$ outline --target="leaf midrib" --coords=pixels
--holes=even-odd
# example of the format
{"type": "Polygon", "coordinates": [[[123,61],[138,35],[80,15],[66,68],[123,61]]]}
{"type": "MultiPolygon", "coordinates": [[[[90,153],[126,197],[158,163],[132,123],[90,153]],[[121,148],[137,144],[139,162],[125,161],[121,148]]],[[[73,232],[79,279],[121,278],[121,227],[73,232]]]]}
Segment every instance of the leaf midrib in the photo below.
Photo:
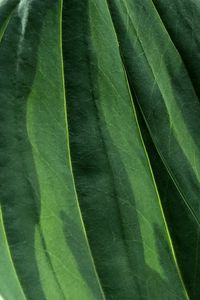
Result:
{"type": "MultiPolygon", "coordinates": [[[[131,102],[133,110],[133,114],[136,121],[137,126],[139,133],[140,138],[145,154],[149,167],[151,174],[151,175],[155,189],[157,196],[161,213],[165,227],[166,233],[168,240],[171,252],[177,271],[179,278],[184,290],[185,295],[187,299],[188,300],[190,300],[181,272],[178,265],[176,255],[174,249],[173,243],[171,238],[167,223],[164,213],[162,205],[156,183],[151,166],[150,162],[145,145],[143,139],[139,125],[135,109],[133,102],[132,95],[130,90],[129,83],[127,75],[125,66],[123,62],[123,58],[121,54],[121,51],[119,51],[126,80],[131,102]]],[[[119,42],[114,23],[113,21],[111,12],[110,12],[108,0],[104,0],[106,1],[111,20],[112,20],[112,24],[116,39],[119,49],[121,48],[119,42]]],[[[138,38],[139,40],[139,35],[138,38]]]]}

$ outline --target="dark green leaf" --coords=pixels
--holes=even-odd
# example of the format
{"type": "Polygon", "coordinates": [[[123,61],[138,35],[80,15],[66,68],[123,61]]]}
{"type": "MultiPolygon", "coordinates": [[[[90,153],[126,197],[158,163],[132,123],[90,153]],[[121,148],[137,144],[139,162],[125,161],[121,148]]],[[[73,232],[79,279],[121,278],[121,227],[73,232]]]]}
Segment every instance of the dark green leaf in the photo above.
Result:
{"type": "MultiPolygon", "coordinates": [[[[152,1],[146,1],[142,3],[127,0],[122,2],[114,1],[109,1],[113,19],[118,35],[121,52],[127,72],[132,92],[139,105],[154,144],[161,159],[159,164],[152,151],[152,145],[150,145],[149,150],[153,163],[157,180],[167,215],[170,220],[170,227],[174,226],[172,231],[176,233],[176,243],[178,261],[187,286],[193,299],[198,299],[200,294],[199,285],[200,274],[199,253],[199,224],[200,220],[199,209],[199,199],[200,187],[199,183],[200,165],[200,145],[199,141],[200,115],[199,100],[196,95],[194,87],[197,87],[198,78],[194,79],[195,70],[194,63],[198,70],[198,60],[197,44],[193,41],[195,46],[189,49],[188,39],[192,38],[186,30],[187,24],[186,20],[181,21],[180,14],[184,14],[184,7],[196,8],[196,17],[200,11],[197,3],[165,1],[166,14],[173,9],[173,18],[178,24],[179,39],[175,33],[176,23],[172,24],[172,16],[165,19],[173,34],[173,43],[152,1]],[[184,64],[185,60],[189,64],[189,56],[194,55],[194,61],[190,65],[189,74],[184,64]],[[174,44],[177,40],[179,47],[186,45],[183,51],[183,59],[174,44]],[[164,201],[164,194],[167,194],[168,202],[164,201]],[[166,185],[168,181],[171,186],[168,191],[166,185]],[[180,45],[180,35],[182,31],[182,40],[180,45]],[[186,38],[186,42],[183,37],[183,33],[186,38]],[[190,270],[194,270],[191,276],[190,270]]],[[[164,9],[163,1],[155,1],[158,7],[164,9]]],[[[191,15],[191,9],[184,16],[191,15]]]]}
{"type": "Polygon", "coordinates": [[[108,299],[160,299],[164,293],[168,299],[183,299],[187,298],[176,262],[171,242],[166,226],[160,202],[138,126],[126,77],[120,55],[116,36],[106,1],[82,1],[81,5],[78,5],[79,1],[65,3],[65,13],[63,29],[64,37],[64,53],[70,133],[71,149],[76,184],[81,207],[92,251],[103,288],[108,299]]]}
{"type": "MultiPolygon", "coordinates": [[[[14,12],[1,42],[0,51],[0,74],[1,126],[1,201],[7,241],[16,271],[27,298],[36,300],[51,299],[104,299],[98,279],[88,245],[74,185],[69,152],[62,56],[61,23],[62,19],[61,13],[62,1],[21,1],[14,12]]],[[[2,289],[2,295],[6,300],[16,292],[8,277],[6,283],[4,277],[6,273],[1,269],[0,285],[2,289]]],[[[2,242],[1,249],[3,255],[2,260],[6,260],[9,254],[6,244],[2,229],[0,233],[2,242]]],[[[16,293],[15,299],[20,300],[24,298],[16,293]]]]}
{"type": "Polygon", "coordinates": [[[200,279],[199,244],[200,143],[199,138],[200,119],[199,88],[198,18],[200,7],[197,1],[147,0],[63,0],[0,0],[0,180],[1,184],[0,197],[0,300],[65,300],[134,300],[160,299],[181,300],[198,300],[200,296],[198,285],[200,279]],[[193,54],[195,59],[190,63],[193,54]]]}

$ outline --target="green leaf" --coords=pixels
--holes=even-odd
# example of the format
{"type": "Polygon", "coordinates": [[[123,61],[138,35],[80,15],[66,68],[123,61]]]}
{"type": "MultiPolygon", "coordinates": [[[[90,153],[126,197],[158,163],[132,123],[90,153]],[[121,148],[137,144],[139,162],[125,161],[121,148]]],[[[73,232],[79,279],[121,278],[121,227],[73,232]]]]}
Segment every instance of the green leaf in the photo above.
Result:
{"type": "Polygon", "coordinates": [[[18,278],[16,274],[15,267],[13,266],[12,259],[10,255],[10,251],[7,243],[5,231],[2,219],[2,214],[0,209],[0,264],[1,268],[0,285],[0,299],[10,299],[8,300],[22,299],[24,300],[25,298],[23,291],[18,280],[18,278]]]}
{"type": "Polygon", "coordinates": [[[190,3],[183,1],[172,2],[168,1],[154,1],[159,8],[166,11],[165,21],[169,28],[173,28],[173,41],[180,47],[186,45],[184,49],[179,53],[167,31],[152,1],[141,2],[128,0],[119,2],[115,1],[109,1],[114,24],[117,32],[122,56],[125,64],[132,92],[139,105],[154,144],[161,159],[160,165],[153,157],[150,150],[155,172],[161,195],[167,194],[168,203],[163,202],[166,209],[165,213],[170,219],[170,226],[176,237],[177,258],[187,287],[192,299],[198,299],[200,294],[198,284],[200,277],[199,250],[199,226],[200,222],[199,207],[199,200],[200,186],[199,182],[200,166],[200,146],[199,142],[200,112],[199,100],[196,94],[198,77],[194,80],[195,69],[194,63],[198,71],[197,57],[198,59],[197,46],[195,42],[195,29],[192,49],[188,50],[191,44],[186,42],[191,35],[187,32],[188,18],[182,20],[181,16],[185,11],[186,6],[190,8],[186,14],[191,16],[195,6],[197,11],[195,14],[196,18],[200,11],[197,2],[190,3]],[[189,72],[185,66],[191,62],[191,53],[194,53],[195,60],[190,64],[189,72]],[[171,187],[167,191],[166,184],[169,180],[171,187]],[[173,10],[173,15],[169,16],[170,10],[173,10]],[[190,274],[190,270],[194,270],[193,275],[190,274]],[[173,24],[172,17],[177,22],[173,24]],[[179,54],[183,53],[183,59],[179,54]],[[179,38],[175,39],[179,33],[179,38]]]}
{"type": "MultiPolygon", "coordinates": [[[[1,202],[7,242],[1,228],[1,260],[6,260],[11,252],[13,263],[27,299],[104,299],[90,252],[81,216],[74,185],[70,159],[66,113],[63,66],[62,61],[62,43],[61,39],[62,1],[34,1],[20,1],[13,14],[2,40],[0,48],[0,71],[1,127],[1,202]]],[[[8,264],[8,271],[4,275],[3,264],[1,268],[0,283],[3,297],[7,300],[14,299],[9,296],[14,294],[17,300],[24,299],[9,277],[5,280],[5,275],[11,271],[8,264]]]]}
{"type": "MultiPolygon", "coordinates": [[[[13,266],[12,260],[7,242],[5,230],[2,217],[1,204],[0,207],[0,262],[1,270],[3,270],[3,272],[1,272],[0,283],[0,298],[4,299],[5,296],[10,298],[10,300],[18,298],[19,299],[25,299],[25,298],[24,294],[17,277],[14,265],[13,266]],[[12,288],[8,289],[8,281],[10,286],[12,288]]],[[[7,27],[10,17],[12,9],[10,12],[8,9],[8,13],[7,15],[7,10],[5,15],[6,17],[3,21],[3,17],[1,14],[0,33],[0,42],[7,27]]],[[[1,8],[0,12],[2,12],[1,8]]]]}
{"type": "Polygon", "coordinates": [[[162,209],[147,156],[140,133],[127,81],[119,51],[119,47],[106,1],[73,1],[73,3],[66,2],[64,7],[63,42],[69,118],[71,152],[77,190],[94,259],[107,299],[161,299],[163,294],[168,299],[187,299],[187,293],[184,288],[163,214],[162,209]]]}
{"type": "MultiPolygon", "coordinates": [[[[199,257],[199,171],[200,163],[198,133],[200,126],[200,110],[195,65],[190,63],[189,57],[194,50],[198,62],[197,45],[193,44],[193,51],[183,45],[171,23],[171,17],[165,10],[165,1],[111,0],[5,0],[0,2],[0,180],[0,299],[9,300],[105,300],[145,300],[149,299],[198,300],[200,292],[197,286],[200,276],[199,257]]],[[[188,23],[180,18],[178,11],[185,12],[185,7],[189,8],[188,15],[192,16],[194,6],[189,4],[185,6],[179,1],[174,6],[174,13],[179,23],[177,32],[185,34],[189,40],[191,35],[185,33],[188,23]]],[[[197,2],[193,1],[195,8],[199,7],[197,2]]],[[[198,39],[195,31],[192,39],[198,39]]]]}
{"type": "Polygon", "coordinates": [[[200,80],[199,76],[200,68],[200,55],[199,51],[200,37],[199,38],[200,25],[199,21],[200,15],[200,3],[198,0],[188,1],[176,0],[178,1],[154,0],[154,4],[166,28],[170,35],[170,37],[181,56],[197,94],[200,98],[200,80]]]}

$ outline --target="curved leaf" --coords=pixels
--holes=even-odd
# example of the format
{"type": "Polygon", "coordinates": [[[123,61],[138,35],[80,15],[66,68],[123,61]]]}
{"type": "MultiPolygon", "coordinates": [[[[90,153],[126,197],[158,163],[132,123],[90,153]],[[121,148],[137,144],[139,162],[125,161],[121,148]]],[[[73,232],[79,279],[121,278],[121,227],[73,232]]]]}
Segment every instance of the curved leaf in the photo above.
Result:
{"type": "Polygon", "coordinates": [[[106,1],[75,1],[66,2],[64,8],[63,40],[66,80],[71,152],[77,190],[91,248],[103,288],[108,299],[161,299],[163,294],[168,299],[187,299],[187,293],[184,288],[179,272],[154,181],[152,175],[148,159],[140,133],[126,77],[120,55],[116,36],[106,1]]]}
{"type": "MultiPolygon", "coordinates": [[[[1,127],[1,168],[1,196],[2,210],[8,242],[13,262],[25,293],[28,299],[100,299],[104,298],[93,263],[82,221],[74,185],[69,152],[66,113],[63,69],[62,62],[62,44],[61,37],[62,1],[41,1],[37,0],[27,1],[22,0],[15,10],[1,43],[0,52],[0,71],[1,127]]],[[[9,291],[12,287],[8,277],[7,282],[8,293],[4,298],[9,300],[9,291]]],[[[3,272],[1,268],[1,282],[3,279],[3,272]]],[[[19,300],[24,298],[18,296],[19,300]]]]}
{"type": "MultiPolygon", "coordinates": [[[[175,229],[178,234],[179,243],[184,247],[180,250],[179,246],[178,259],[181,267],[188,290],[189,289],[192,299],[198,299],[200,292],[198,286],[200,276],[199,251],[199,224],[200,220],[199,209],[199,200],[200,186],[199,182],[200,154],[199,134],[200,122],[200,111],[199,100],[192,84],[193,80],[189,76],[182,58],[176,48],[164,26],[158,13],[152,1],[146,1],[143,3],[128,0],[120,2],[114,1],[109,1],[114,23],[117,31],[120,44],[121,53],[128,73],[129,80],[133,94],[137,100],[154,144],[165,167],[166,176],[172,180],[173,190],[176,189],[176,196],[171,193],[171,197],[176,198],[177,205],[171,203],[171,209],[172,217],[178,228],[175,229]],[[190,270],[194,270],[194,274],[191,277],[190,270]],[[184,240],[191,236],[188,243],[184,240]],[[183,223],[187,220],[187,225],[183,226],[183,223]],[[174,205],[177,208],[173,211],[174,205]],[[191,245],[187,246],[189,242],[191,245]]],[[[158,181],[162,191],[164,187],[162,180],[162,176],[163,172],[161,170],[158,181]]],[[[171,5],[180,6],[179,1],[171,5]]],[[[156,169],[160,165],[156,163],[156,169]]],[[[171,1],[167,1],[170,6],[171,1]]],[[[170,204],[168,206],[168,214],[170,204]]],[[[180,28],[182,23],[179,23],[180,28]]]]}
{"type": "MultiPolygon", "coordinates": [[[[172,35],[172,40],[162,22],[169,24],[163,12],[163,1],[111,0],[74,0],[68,1],[56,0],[0,1],[0,146],[1,185],[0,198],[1,208],[0,223],[0,299],[11,300],[37,299],[42,300],[67,299],[71,300],[130,299],[142,300],[151,299],[198,299],[199,261],[199,167],[200,163],[198,133],[200,112],[197,83],[192,76],[197,71],[187,66],[189,49],[182,51],[180,41],[176,41],[176,33],[167,26],[172,35]],[[182,234],[192,234],[188,248],[182,234]],[[154,180],[149,157],[155,174],[154,180]],[[158,193],[156,182],[162,199],[162,204],[158,193]],[[183,220],[182,231],[178,228],[183,220]]],[[[183,7],[179,0],[174,8],[183,7]]]]}
{"type": "Polygon", "coordinates": [[[199,98],[200,96],[200,81],[199,77],[200,67],[199,60],[200,62],[200,54],[199,52],[200,40],[199,36],[200,26],[199,20],[200,16],[200,3],[198,0],[188,1],[176,0],[178,1],[153,0],[155,6],[173,42],[180,54],[183,60],[193,84],[195,90],[199,98]]]}
{"type": "Polygon", "coordinates": [[[0,265],[1,269],[0,282],[0,299],[7,299],[11,300],[20,299],[24,300],[26,299],[17,277],[15,269],[12,263],[12,259],[10,256],[10,252],[7,243],[6,236],[2,219],[2,214],[0,209],[0,265]]]}

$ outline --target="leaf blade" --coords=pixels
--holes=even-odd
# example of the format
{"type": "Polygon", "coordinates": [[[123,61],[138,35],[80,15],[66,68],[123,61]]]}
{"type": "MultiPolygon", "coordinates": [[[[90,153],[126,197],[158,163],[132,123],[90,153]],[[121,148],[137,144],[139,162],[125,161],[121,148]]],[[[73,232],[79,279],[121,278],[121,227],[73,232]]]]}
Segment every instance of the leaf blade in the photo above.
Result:
{"type": "MultiPolygon", "coordinates": [[[[169,297],[188,298],[174,268],[174,262],[170,261],[171,271],[160,269],[159,252],[155,244],[155,234],[153,226],[156,221],[164,236],[166,242],[166,230],[164,226],[152,177],[136,123],[127,82],[118,49],[118,45],[106,1],[83,1],[80,7],[75,0],[72,5],[66,5],[66,13],[64,27],[66,31],[64,37],[64,54],[66,81],[68,96],[69,122],[72,159],[76,185],[92,251],[103,288],[107,297],[134,299],[159,298],[162,292],[162,287],[166,291],[167,282],[162,282],[162,275],[171,280],[168,272],[176,277],[177,288],[169,291],[169,297]],[[154,277],[158,287],[157,295],[151,286],[154,277]],[[138,174],[144,179],[139,183],[138,174]],[[120,278],[120,286],[116,289],[116,285],[120,278]],[[153,217],[152,206],[156,212],[153,217]],[[142,286],[140,279],[145,278],[142,286]],[[74,24],[79,24],[78,31],[74,24]],[[113,279],[113,270],[116,275],[113,279]],[[117,261],[120,256],[121,261],[117,261]],[[134,136],[134,140],[130,137],[134,136]]],[[[168,251],[169,241],[167,241],[167,254],[162,252],[161,256],[164,262],[171,256],[168,251]]],[[[162,239],[158,233],[159,243],[162,239]]],[[[160,243],[158,248],[163,249],[160,243]]]]}
{"type": "Polygon", "coordinates": [[[9,244],[16,244],[11,250],[14,263],[22,285],[28,298],[33,299],[79,299],[94,299],[94,292],[97,299],[104,299],[94,267],[87,243],[74,189],[69,153],[67,145],[68,141],[64,100],[61,42],[62,1],[47,1],[43,2],[35,0],[31,2],[25,1],[20,1],[15,14],[2,41],[0,63],[7,77],[0,75],[2,112],[7,116],[2,121],[1,127],[6,141],[4,148],[4,169],[6,176],[3,180],[5,187],[2,196],[5,223],[9,244]],[[74,250],[75,244],[79,252],[74,250]]]}
{"type": "MultiPolygon", "coordinates": [[[[177,201],[184,202],[176,206],[176,212],[169,208],[170,204],[165,204],[166,213],[170,210],[172,225],[179,226],[175,229],[178,258],[187,288],[195,298],[200,292],[194,286],[193,281],[188,274],[188,269],[197,268],[197,278],[199,278],[199,263],[189,258],[194,256],[193,249],[198,249],[199,221],[199,204],[198,200],[199,190],[199,147],[198,143],[199,113],[199,102],[192,83],[192,78],[189,77],[183,61],[174,45],[175,40],[172,41],[151,1],[143,4],[137,4],[137,1],[124,1],[120,3],[109,1],[114,22],[118,35],[121,46],[121,52],[127,70],[132,92],[139,105],[152,139],[154,145],[166,169],[161,173],[167,172],[173,181],[172,185],[176,188],[177,201]],[[178,229],[183,221],[179,217],[179,223],[176,222],[176,216],[181,214],[182,206],[187,214],[188,230],[185,226],[184,233],[189,236],[190,229],[195,237],[192,241],[189,254],[187,244],[183,240],[184,238],[178,229]],[[188,260],[186,257],[188,252],[188,260]],[[180,244],[183,246],[182,250],[180,244]]],[[[165,193],[165,186],[160,186],[161,194],[165,193]]],[[[159,185],[162,181],[156,169],[159,185]]],[[[176,5],[188,5],[184,1],[176,5]]],[[[155,169],[160,165],[154,162],[155,169]]],[[[168,194],[168,199],[175,196],[168,194]]],[[[168,1],[169,8],[171,8],[170,1],[168,1]]],[[[183,31],[185,21],[183,19],[183,31]]],[[[156,160],[152,156],[152,161],[156,160]]],[[[179,26],[180,30],[182,22],[179,26]]]]}

